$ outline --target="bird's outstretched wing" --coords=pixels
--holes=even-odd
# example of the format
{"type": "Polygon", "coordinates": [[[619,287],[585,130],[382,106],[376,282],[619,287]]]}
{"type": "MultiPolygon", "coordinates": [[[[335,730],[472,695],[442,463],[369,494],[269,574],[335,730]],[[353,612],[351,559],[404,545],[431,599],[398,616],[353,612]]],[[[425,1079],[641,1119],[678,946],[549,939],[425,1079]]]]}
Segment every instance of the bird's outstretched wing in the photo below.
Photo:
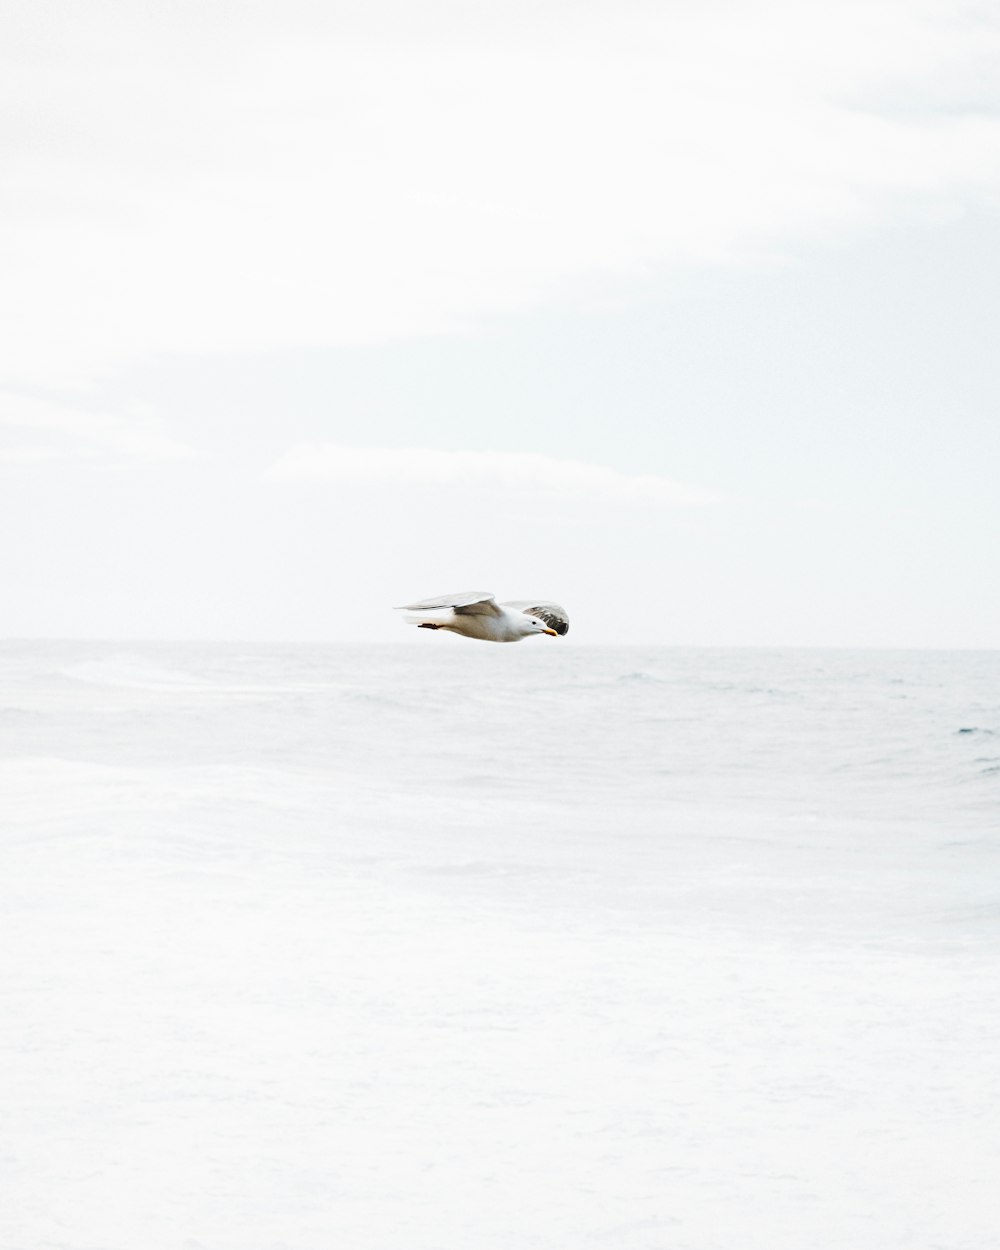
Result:
{"type": "Polygon", "coordinates": [[[501,610],[491,592],[467,591],[448,595],[439,596],[415,603],[400,606],[403,610],[412,611],[434,610],[451,608],[458,615],[488,615],[497,616],[501,615],[501,610]]]}
{"type": "Polygon", "coordinates": [[[560,635],[568,634],[569,622],[567,611],[559,605],[551,602],[525,600],[523,601],[507,601],[501,606],[515,609],[540,619],[560,635]]]}

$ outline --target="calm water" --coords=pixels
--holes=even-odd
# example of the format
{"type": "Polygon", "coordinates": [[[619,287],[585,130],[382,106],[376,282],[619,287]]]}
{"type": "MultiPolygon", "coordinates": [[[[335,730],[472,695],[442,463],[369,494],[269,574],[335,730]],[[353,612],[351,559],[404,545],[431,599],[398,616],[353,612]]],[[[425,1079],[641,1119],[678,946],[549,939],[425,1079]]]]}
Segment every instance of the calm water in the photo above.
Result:
{"type": "Polygon", "coordinates": [[[688,650],[541,646],[478,648],[463,640],[434,639],[425,647],[234,646],[186,644],[5,644],[0,651],[2,749],[6,758],[50,754],[54,746],[73,759],[116,764],[279,764],[360,785],[421,787],[447,793],[466,786],[497,802],[514,794],[574,804],[602,801],[641,806],[679,800],[714,804],[764,805],[770,810],[912,819],[953,831],[995,828],[1000,790],[1000,653],[688,650]]]}
{"type": "Polygon", "coordinates": [[[277,1250],[552,1247],[802,1250],[976,1248],[991,1244],[993,1182],[998,1169],[996,961],[1000,916],[1000,653],[623,650],[538,642],[495,648],[436,636],[402,647],[242,646],[179,644],[5,644],[0,650],[0,765],[4,818],[0,911],[8,927],[0,959],[4,1100],[0,1170],[23,1201],[0,1212],[0,1243],[68,1250],[277,1250]]]}

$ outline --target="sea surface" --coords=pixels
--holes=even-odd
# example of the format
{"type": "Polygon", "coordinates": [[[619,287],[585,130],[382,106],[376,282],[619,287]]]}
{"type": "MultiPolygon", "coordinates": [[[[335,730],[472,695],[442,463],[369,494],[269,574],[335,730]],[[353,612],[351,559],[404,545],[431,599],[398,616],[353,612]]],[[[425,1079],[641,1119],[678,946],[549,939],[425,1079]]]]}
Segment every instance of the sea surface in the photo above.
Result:
{"type": "Polygon", "coordinates": [[[397,647],[116,643],[0,643],[0,1246],[15,1250],[932,1250],[989,1250],[1000,1221],[1000,652],[748,651],[594,647],[543,638],[501,648],[433,634],[397,647]]]}

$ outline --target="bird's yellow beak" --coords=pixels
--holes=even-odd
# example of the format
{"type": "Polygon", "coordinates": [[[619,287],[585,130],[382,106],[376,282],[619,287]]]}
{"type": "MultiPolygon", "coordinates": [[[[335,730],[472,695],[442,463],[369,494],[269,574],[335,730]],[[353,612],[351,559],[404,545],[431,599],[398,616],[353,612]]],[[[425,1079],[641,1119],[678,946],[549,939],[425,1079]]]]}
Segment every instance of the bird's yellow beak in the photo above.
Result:
{"type": "Polygon", "coordinates": [[[557,631],[550,628],[546,628],[543,632],[551,636],[557,637],[558,635],[557,631]]]}

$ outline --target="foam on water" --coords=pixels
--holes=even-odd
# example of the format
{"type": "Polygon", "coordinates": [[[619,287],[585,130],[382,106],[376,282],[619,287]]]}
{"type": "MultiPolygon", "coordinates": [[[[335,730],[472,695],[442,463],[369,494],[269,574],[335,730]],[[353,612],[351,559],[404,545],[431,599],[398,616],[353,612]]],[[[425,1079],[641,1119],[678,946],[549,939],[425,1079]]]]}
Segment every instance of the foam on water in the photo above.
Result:
{"type": "Polygon", "coordinates": [[[995,990],[999,922],[1000,655],[696,651],[545,645],[493,648],[432,637],[424,647],[9,644],[0,649],[0,783],[3,787],[0,974],[3,1107],[0,1170],[19,1201],[0,1206],[0,1245],[56,1249],[419,1250],[542,1248],[809,1250],[981,1249],[991,1243],[1000,1128],[992,1087],[1000,1026],[995,990]]]}

